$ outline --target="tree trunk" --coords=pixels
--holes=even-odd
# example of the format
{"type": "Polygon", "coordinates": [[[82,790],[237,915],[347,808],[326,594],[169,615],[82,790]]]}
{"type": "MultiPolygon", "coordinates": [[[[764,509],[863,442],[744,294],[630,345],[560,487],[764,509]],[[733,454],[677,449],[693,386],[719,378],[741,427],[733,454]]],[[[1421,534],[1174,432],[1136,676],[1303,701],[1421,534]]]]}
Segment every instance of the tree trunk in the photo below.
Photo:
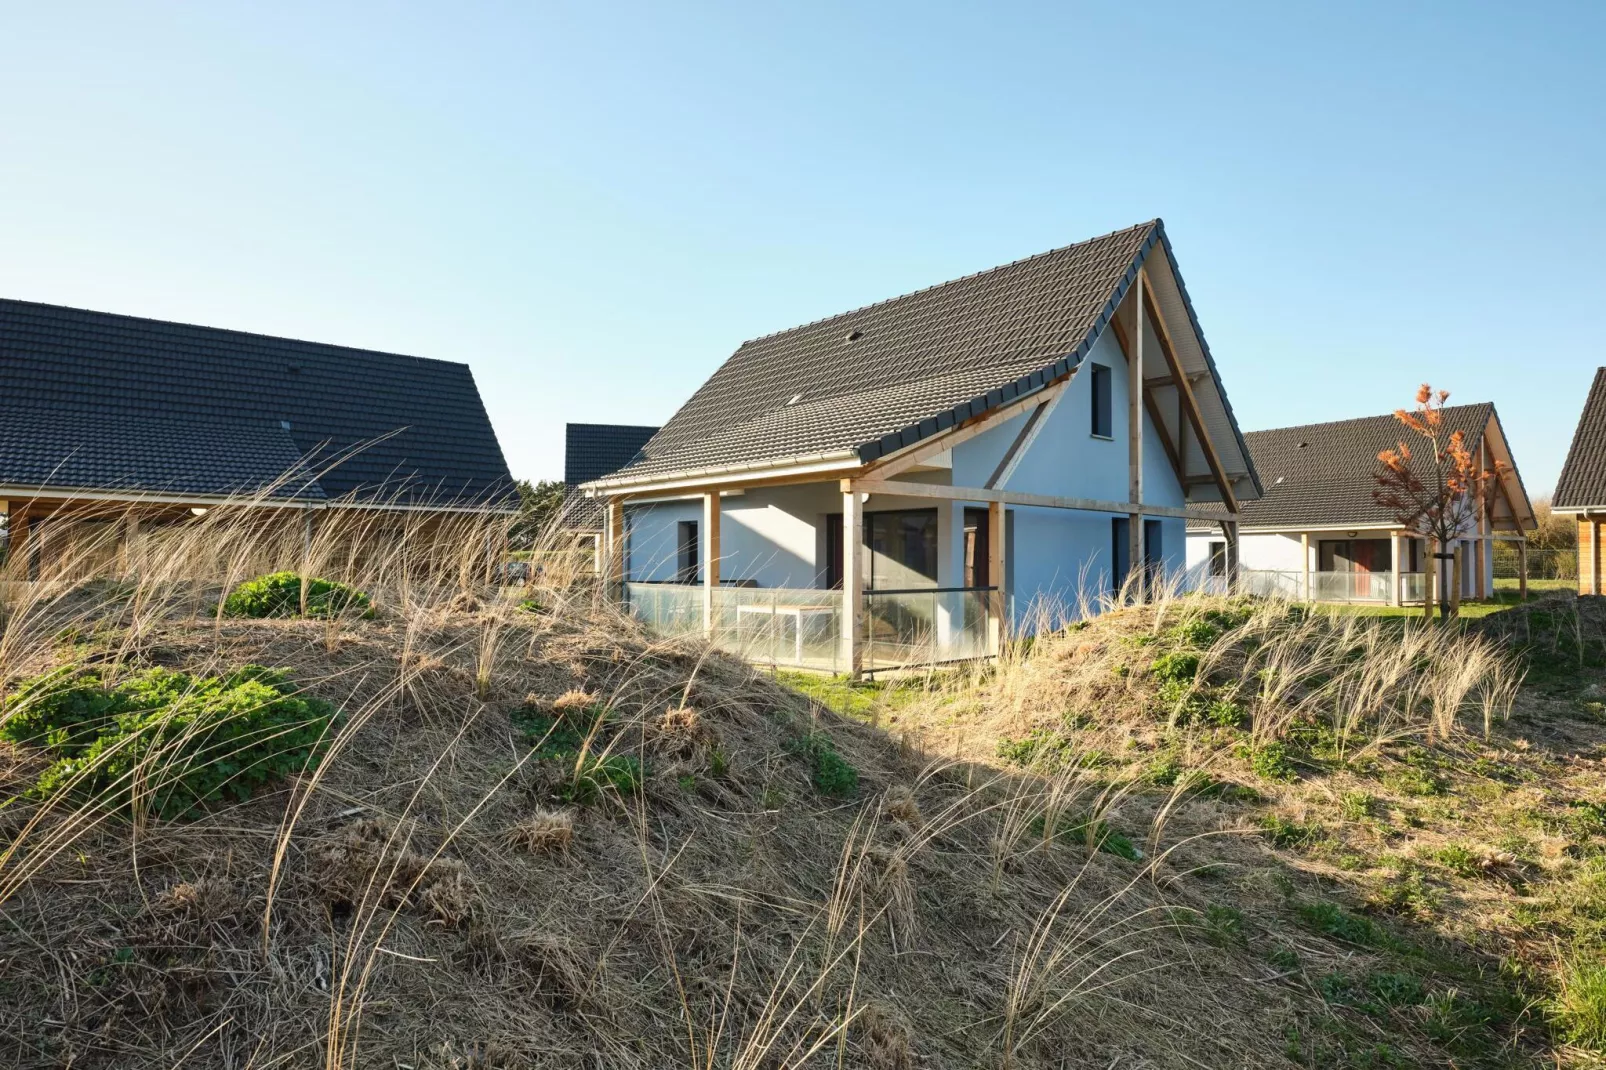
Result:
{"type": "Polygon", "coordinates": [[[1423,614],[1426,621],[1432,622],[1436,587],[1439,573],[1438,560],[1436,556],[1436,541],[1429,536],[1425,541],[1426,558],[1425,562],[1423,614]]]}

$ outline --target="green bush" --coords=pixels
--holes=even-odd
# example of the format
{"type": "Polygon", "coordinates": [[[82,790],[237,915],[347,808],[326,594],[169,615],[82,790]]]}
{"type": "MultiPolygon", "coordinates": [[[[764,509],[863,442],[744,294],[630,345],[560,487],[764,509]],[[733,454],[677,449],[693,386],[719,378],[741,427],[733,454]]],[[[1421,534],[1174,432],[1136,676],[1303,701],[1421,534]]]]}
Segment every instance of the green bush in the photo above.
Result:
{"type": "Polygon", "coordinates": [[[607,789],[622,795],[631,795],[639,790],[643,781],[643,767],[638,758],[624,755],[592,756],[587,755],[579,764],[573,780],[561,794],[568,801],[580,804],[594,803],[607,789]]]}
{"type": "Polygon", "coordinates": [[[803,739],[800,748],[811,764],[811,780],[817,791],[826,796],[847,797],[855,794],[858,784],[858,774],[855,768],[837,752],[830,738],[822,733],[813,733],[803,739]]]}
{"type": "Polygon", "coordinates": [[[1269,781],[1290,781],[1296,778],[1296,772],[1285,745],[1277,741],[1272,741],[1248,751],[1248,758],[1251,769],[1258,776],[1269,781]]]}
{"type": "Polygon", "coordinates": [[[1151,663],[1150,672],[1161,684],[1172,683],[1185,683],[1194,679],[1197,674],[1200,660],[1197,654],[1184,651],[1177,651],[1160,656],[1151,663]]]}
{"type": "Polygon", "coordinates": [[[67,790],[118,806],[129,805],[138,783],[144,804],[160,817],[178,816],[220,799],[244,800],[268,780],[305,769],[323,753],[335,711],[327,702],[291,693],[283,672],[250,665],[226,676],[202,677],[153,668],[110,684],[96,670],[68,669],[25,681],[9,699],[0,737],[43,749],[54,758],[29,790],[39,798],[67,790]]]}
{"type": "MultiPolygon", "coordinates": [[[[223,605],[224,613],[231,616],[258,618],[301,616],[302,578],[296,572],[284,571],[261,576],[241,583],[228,596],[223,605]]],[[[307,581],[306,602],[308,617],[329,617],[356,611],[366,618],[372,618],[373,608],[368,595],[344,583],[316,578],[307,581]]]]}

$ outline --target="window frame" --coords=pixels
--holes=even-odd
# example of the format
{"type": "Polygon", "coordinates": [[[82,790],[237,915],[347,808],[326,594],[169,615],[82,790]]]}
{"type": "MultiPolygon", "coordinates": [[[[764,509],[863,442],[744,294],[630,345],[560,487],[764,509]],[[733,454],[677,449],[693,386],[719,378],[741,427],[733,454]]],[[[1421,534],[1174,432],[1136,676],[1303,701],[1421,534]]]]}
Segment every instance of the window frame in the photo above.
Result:
{"type": "Polygon", "coordinates": [[[1092,363],[1090,375],[1090,434],[1093,438],[1113,442],[1113,412],[1113,370],[1107,365],[1092,363]]]}

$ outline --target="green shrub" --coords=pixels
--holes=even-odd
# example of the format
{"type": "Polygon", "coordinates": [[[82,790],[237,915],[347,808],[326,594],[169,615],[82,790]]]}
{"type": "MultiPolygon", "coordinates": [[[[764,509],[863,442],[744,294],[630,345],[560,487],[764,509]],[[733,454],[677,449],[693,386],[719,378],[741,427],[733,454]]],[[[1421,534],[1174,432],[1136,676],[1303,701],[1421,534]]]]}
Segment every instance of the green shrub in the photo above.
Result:
{"type": "Polygon", "coordinates": [[[1169,683],[1185,683],[1193,680],[1197,674],[1200,660],[1197,654],[1184,651],[1177,651],[1157,657],[1150,665],[1150,673],[1163,685],[1169,683]]]}
{"type": "Polygon", "coordinates": [[[817,732],[804,737],[799,748],[811,764],[811,780],[815,788],[823,795],[837,797],[848,797],[856,792],[858,784],[858,774],[855,768],[838,753],[829,736],[817,732]]]}
{"type": "Polygon", "coordinates": [[[68,790],[117,806],[129,805],[138,786],[144,804],[160,817],[180,816],[222,798],[242,801],[270,779],[305,769],[323,753],[335,711],[329,703],[292,693],[283,672],[249,665],[225,676],[201,677],[154,668],[112,683],[93,670],[68,669],[23,682],[10,699],[0,738],[42,748],[54,758],[29,789],[37,798],[68,790]]]}
{"type": "Polygon", "coordinates": [[[587,756],[580,761],[572,781],[560,794],[567,801],[579,804],[593,804],[607,789],[622,795],[631,795],[639,790],[643,781],[643,768],[640,760],[632,756],[623,755],[587,756]]]}
{"type": "Polygon", "coordinates": [[[1245,712],[1242,706],[1232,698],[1218,697],[1209,702],[1202,713],[1202,720],[1210,726],[1225,728],[1236,728],[1241,727],[1245,717],[1245,712]]]}
{"type": "Polygon", "coordinates": [[[519,602],[517,608],[522,611],[534,614],[544,612],[545,608],[543,604],[537,600],[532,598],[528,598],[519,602]]]}
{"type": "Polygon", "coordinates": [[[1386,943],[1386,934],[1370,919],[1352,914],[1335,904],[1327,902],[1297,904],[1296,912],[1307,925],[1324,934],[1354,944],[1365,946],[1379,946],[1386,943]]]}
{"type": "Polygon", "coordinates": [[[1205,649],[1218,638],[1221,632],[1214,624],[1205,619],[1195,619],[1175,626],[1170,632],[1171,637],[1181,644],[1198,649],[1205,649]]]}
{"type": "MultiPolygon", "coordinates": [[[[1061,818],[1052,838],[1056,841],[1084,846],[1094,850],[1112,854],[1129,861],[1142,860],[1143,853],[1128,837],[1110,827],[1107,822],[1085,815],[1066,815],[1061,818]]],[[[1043,817],[1035,818],[1030,827],[1034,834],[1045,835],[1046,824],[1043,817]]]]}
{"type": "MultiPolygon", "coordinates": [[[[223,605],[224,613],[231,616],[258,618],[301,616],[302,578],[296,572],[284,571],[261,576],[241,583],[229,594],[223,605]]],[[[344,583],[316,578],[307,581],[306,599],[307,617],[330,617],[356,611],[366,618],[372,618],[373,608],[368,595],[344,583]]]]}
{"type": "Polygon", "coordinates": [[[1368,792],[1356,790],[1344,792],[1340,798],[1340,810],[1346,820],[1359,822],[1369,819],[1376,799],[1368,792]]]}
{"type": "Polygon", "coordinates": [[[1290,781],[1296,778],[1296,772],[1285,745],[1276,740],[1248,750],[1248,758],[1251,769],[1258,776],[1269,781],[1290,781]]]}
{"type": "Polygon", "coordinates": [[[1484,872],[1479,856],[1463,845],[1451,843],[1441,848],[1432,855],[1435,861],[1459,876],[1471,878],[1482,876],[1484,872]]]}

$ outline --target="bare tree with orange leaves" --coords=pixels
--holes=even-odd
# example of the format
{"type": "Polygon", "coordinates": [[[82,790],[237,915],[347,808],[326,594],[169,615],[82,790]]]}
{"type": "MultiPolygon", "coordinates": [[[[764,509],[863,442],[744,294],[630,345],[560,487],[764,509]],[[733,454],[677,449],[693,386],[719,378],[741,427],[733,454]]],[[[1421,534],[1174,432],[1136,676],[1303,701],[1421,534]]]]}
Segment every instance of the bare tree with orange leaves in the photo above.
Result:
{"type": "MultiPolygon", "coordinates": [[[[1450,391],[1433,389],[1425,382],[1416,393],[1414,410],[1397,409],[1394,414],[1402,425],[1427,440],[1427,447],[1415,454],[1404,440],[1378,454],[1380,467],[1375,476],[1374,501],[1392,511],[1397,524],[1427,541],[1429,575],[1425,584],[1424,615],[1431,618],[1440,549],[1478,531],[1510,466],[1501,461],[1484,467],[1467,447],[1465,432],[1446,428],[1443,410],[1450,391]]],[[[1454,562],[1449,590],[1441,612],[1446,620],[1458,613],[1461,583],[1461,556],[1452,554],[1454,562]]]]}

